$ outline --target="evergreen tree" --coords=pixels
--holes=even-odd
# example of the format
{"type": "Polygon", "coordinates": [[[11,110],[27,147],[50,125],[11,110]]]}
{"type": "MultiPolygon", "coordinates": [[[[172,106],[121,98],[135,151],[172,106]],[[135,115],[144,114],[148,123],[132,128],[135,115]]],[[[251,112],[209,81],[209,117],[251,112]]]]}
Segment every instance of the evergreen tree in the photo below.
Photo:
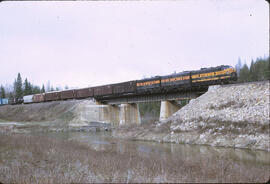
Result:
{"type": "MultiPolygon", "coordinates": [[[[240,68],[240,71],[238,75],[238,81],[241,82],[259,81],[264,80],[269,80],[270,78],[269,61],[269,57],[267,58],[257,58],[256,61],[252,60],[250,67],[249,69],[248,66],[246,64],[240,68]]],[[[239,66],[239,62],[240,60],[239,58],[236,68],[239,66]]]]}
{"type": "Polygon", "coordinates": [[[1,98],[6,98],[6,95],[4,87],[1,85],[0,90],[1,97],[0,95],[1,98]]]}
{"type": "Polygon", "coordinates": [[[29,82],[28,81],[29,93],[29,94],[33,94],[33,85],[29,82]]]}
{"type": "Polygon", "coordinates": [[[256,69],[256,80],[265,80],[269,79],[269,58],[267,59],[258,58],[256,61],[255,65],[256,69]]]}
{"type": "Polygon", "coordinates": [[[270,80],[270,57],[268,57],[265,62],[265,65],[263,69],[264,73],[263,71],[264,75],[263,76],[264,80],[270,80]]]}
{"type": "Polygon", "coordinates": [[[18,98],[22,98],[23,96],[22,81],[22,79],[20,73],[18,73],[17,79],[15,83],[16,93],[15,97],[18,98]]]}
{"type": "Polygon", "coordinates": [[[41,93],[41,90],[39,86],[33,86],[32,94],[37,94],[41,93]]]}
{"type": "Polygon", "coordinates": [[[9,94],[9,103],[13,103],[14,101],[14,95],[11,91],[9,94]]]}
{"type": "Polygon", "coordinates": [[[54,91],[54,87],[52,86],[51,85],[50,91],[54,91]]]}
{"type": "Polygon", "coordinates": [[[142,116],[146,116],[159,117],[160,109],[160,102],[142,102],[144,103],[139,103],[139,106],[140,112],[142,116]]]}
{"type": "Polygon", "coordinates": [[[45,88],[44,83],[42,86],[41,93],[45,93],[45,88]]]}
{"type": "Polygon", "coordinates": [[[31,86],[30,81],[29,83],[26,77],[24,84],[24,95],[30,95],[32,91],[31,90],[31,86]]]}
{"type": "Polygon", "coordinates": [[[15,80],[13,84],[13,96],[14,98],[16,94],[16,90],[17,82],[16,77],[15,80]]]}
{"type": "Polygon", "coordinates": [[[255,66],[253,59],[251,62],[249,73],[249,81],[256,81],[257,78],[256,65],[255,66]]]}
{"type": "Polygon", "coordinates": [[[248,64],[243,64],[245,65],[241,68],[239,76],[239,81],[242,82],[248,82],[249,80],[249,69],[247,65],[248,64]]]}

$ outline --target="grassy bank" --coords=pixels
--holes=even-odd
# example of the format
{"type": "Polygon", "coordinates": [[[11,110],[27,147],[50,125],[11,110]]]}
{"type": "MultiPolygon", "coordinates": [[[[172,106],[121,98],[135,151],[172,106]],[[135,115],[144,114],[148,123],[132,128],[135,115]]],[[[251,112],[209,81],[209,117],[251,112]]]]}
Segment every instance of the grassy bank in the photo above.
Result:
{"type": "Polygon", "coordinates": [[[261,168],[241,164],[219,157],[215,157],[211,158],[199,155],[191,160],[184,160],[179,157],[159,157],[154,154],[150,154],[147,158],[136,154],[136,150],[131,149],[127,152],[120,153],[113,150],[99,151],[93,150],[87,146],[73,141],[58,140],[45,137],[36,137],[20,134],[0,134],[0,181],[6,183],[48,183],[93,182],[207,182],[211,181],[218,182],[264,182],[269,179],[269,167],[262,166],[261,168]]]}

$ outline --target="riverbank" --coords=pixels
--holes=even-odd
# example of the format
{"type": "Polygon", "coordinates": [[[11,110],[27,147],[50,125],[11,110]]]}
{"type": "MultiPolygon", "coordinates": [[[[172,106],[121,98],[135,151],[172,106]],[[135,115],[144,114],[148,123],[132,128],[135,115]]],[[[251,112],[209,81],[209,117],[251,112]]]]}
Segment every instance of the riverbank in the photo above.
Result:
{"type": "Polygon", "coordinates": [[[166,120],[161,122],[156,122],[150,125],[127,127],[121,127],[113,132],[114,137],[138,140],[142,140],[162,142],[180,143],[187,144],[193,144],[228,147],[254,149],[270,151],[269,124],[269,81],[262,82],[239,84],[220,86],[211,86],[207,92],[196,99],[190,101],[190,103],[185,106],[166,120]]]}

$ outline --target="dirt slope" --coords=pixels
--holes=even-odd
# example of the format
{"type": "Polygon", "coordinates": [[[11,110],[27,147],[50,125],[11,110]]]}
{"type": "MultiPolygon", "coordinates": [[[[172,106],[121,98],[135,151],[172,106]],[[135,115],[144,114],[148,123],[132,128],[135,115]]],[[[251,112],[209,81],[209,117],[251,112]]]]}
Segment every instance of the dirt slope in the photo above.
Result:
{"type": "Polygon", "coordinates": [[[82,102],[80,101],[73,100],[69,101],[60,101],[41,103],[30,104],[12,105],[1,106],[0,109],[0,119],[3,120],[21,122],[31,122],[38,121],[36,122],[47,121],[53,121],[57,119],[70,120],[73,118],[74,114],[72,111],[76,106],[78,104],[82,102]]]}

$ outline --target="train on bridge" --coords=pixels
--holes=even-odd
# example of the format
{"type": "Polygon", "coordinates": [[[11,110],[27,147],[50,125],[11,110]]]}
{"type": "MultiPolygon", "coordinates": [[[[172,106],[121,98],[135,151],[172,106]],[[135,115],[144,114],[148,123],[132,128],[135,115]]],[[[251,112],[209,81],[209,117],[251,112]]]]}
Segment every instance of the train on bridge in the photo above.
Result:
{"type": "Polygon", "coordinates": [[[93,98],[98,99],[115,98],[121,96],[130,96],[150,94],[166,93],[197,90],[204,88],[208,89],[208,86],[213,85],[228,83],[237,80],[236,70],[232,67],[228,65],[223,65],[215,67],[203,68],[199,70],[190,71],[186,71],[174,74],[163,76],[158,76],[150,78],[119,83],[100,86],[91,87],[79,89],[73,89],[62,91],[55,91],[32,95],[24,96],[23,99],[18,99],[10,104],[25,103],[37,103],[44,102],[61,100],[74,99],[93,98]]]}

